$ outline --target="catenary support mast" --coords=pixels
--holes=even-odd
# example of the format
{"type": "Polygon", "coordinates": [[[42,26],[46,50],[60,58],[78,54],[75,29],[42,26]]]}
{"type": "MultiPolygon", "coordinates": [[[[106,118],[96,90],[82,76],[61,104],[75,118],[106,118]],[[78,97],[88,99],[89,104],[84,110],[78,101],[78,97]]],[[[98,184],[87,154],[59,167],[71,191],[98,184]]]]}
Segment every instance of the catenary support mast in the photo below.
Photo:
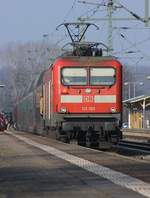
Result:
{"type": "Polygon", "coordinates": [[[100,4],[96,3],[89,2],[83,1],[79,1],[79,3],[89,4],[92,5],[103,6],[107,6],[107,17],[101,18],[86,18],[80,17],[79,20],[84,21],[107,21],[108,23],[107,43],[108,47],[108,55],[111,55],[113,50],[113,21],[128,21],[137,20],[142,22],[145,23],[145,26],[148,26],[149,20],[150,20],[149,15],[149,0],[145,0],[145,16],[143,18],[138,15],[126,7],[118,1],[114,0],[107,0],[107,3],[100,4]],[[123,9],[130,14],[131,17],[113,17],[113,10],[114,12],[117,8],[121,8],[123,9]]]}

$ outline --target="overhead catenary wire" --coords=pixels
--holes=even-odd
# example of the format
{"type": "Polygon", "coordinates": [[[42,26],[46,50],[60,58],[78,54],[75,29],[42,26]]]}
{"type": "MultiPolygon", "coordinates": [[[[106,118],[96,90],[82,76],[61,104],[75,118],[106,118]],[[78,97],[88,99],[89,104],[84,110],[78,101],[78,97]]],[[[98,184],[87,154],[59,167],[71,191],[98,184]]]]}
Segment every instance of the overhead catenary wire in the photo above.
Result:
{"type": "MultiPolygon", "coordinates": [[[[86,16],[87,19],[93,16],[98,12],[100,12],[98,11],[102,12],[107,10],[105,9],[100,10],[98,7],[99,6],[96,7],[91,9],[86,11],[86,12],[81,15],[79,15],[81,16],[77,18],[80,19],[82,22],[82,17],[86,16]]],[[[84,20],[83,19],[83,21],[84,21],[84,20]]]]}
{"type": "MultiPolygon", "coordinates": [[[[69,8],[69,9],[65,15],[64,18],[62,22],[60,22],[60,24],[65,22],[69,16],[72,12],[72,11],[74,8],[77,1],[78,0],[74,0],[72,4],[71,8],[69,8]]],[[[51,32],[52,33],[44,34],[47,35],[49,37],[54,35],[57,30],[56,29],[57,25],[51,32]]]]}
{"type": "MultiPolygon", "coordinates": [[[[66,14],[64,18],[62,23],[64,23],[72,12],[76,4],[77,0],[74,0],[71,7],[66,14]]],[[[66,34],[62,36],[61,37],[61,38],[56,41],[53,45],[53,46],[57,46],[59,44],[67,38],[68,38],[68,35],[66,34]]],[[[50,38],[49,37],[57,36],[55,34],[57,30],[56,27],[55,27],[53,31],[51,33],[45,34],[42,36],[46,38],[46,37],[50,38]]],[[[56,49],[54,47],[50,49],[49,53],[50,53],[56,49]]]]}
{"type": "MultiPolygon", "coordinates": [[[[141,51],[139,48],[137,52],[136,51],[135,54],[136,56],[124,56],[125,54],[128,55],[131,53],[125,53],[125,51],[121,51],[123,52],[120,51],[120,54],[119,56],[117,52],[116,55],[114,54],[116,53],[112,54],[116,56],[115,57],[119,59],[119,60],[122,59],[128,59],[134,63],[135,65],[137,63],[137,59],[141,60],[148,61],[150,60],[150,57],[147,57],[147,55],[141,51]],[[142,55],[138,56],[137,56],[137,53],[140,53],[142,55]]],[[[122,34],[121,38],[125,38],[126,37],[122,34]]],[[[130,43],[131,45],[131,41],[127,41],[130,43]]],[[[132,44],[133,46],[133,43],[132,44]]]]}
{"type": "MultiPolygon", "coordinates": [[[[135,47],[136,46],[140,45],[150,40],[150,36],[147,37],[147,38],[136,43],[132,43],[132,42],[130,43],[132,45],[128,47],[125,48],[124,49],[122,48],[122,50],[114,52],[113,54],[119,54],[120,53],[126,52],[126,50],[129,50],[135,47]]],[[[119,39],[120,37],[125,38],[124,34],[121,33],[117,33],[119,35],[119,39]]],[[[128,42],[129,43],[129,42],[128,42]]],[[[141,50],[141,49],[140,50],[141,50]]]]}
{"type": "Polygon", "coordinates": [[[103,6],[107,7],[106,6],[105,2],[104,4],[105,0],[101,1],[103,2],[96,4],[98,3],[92,3],[84,1],[78,1],[78,3],[88,4],[91,5],[95,5],[95,7],[86,11],[86,12],[81,15],[80,15],[79,19],[81,20],[82,17],[85,16],[88,18],[92,17],[93,16],[98,12],[101,11],[101,12],[106,11],[106,8],[101,10],[98,10],[103,6]],[[90,14],[90,15],[87,14],[91,13],[90,14]]]}
{"type": "Polygon", "coordinates": [[[102,0],[101,3],[96,3],[85,1],[78,0],[78,3],[88,4],[91,5],[102,6],[106,6],[105,0],[102,0]]]}
{"type": "Polygon", "coordinates": [[[136,46],[136,44],[134,44],[129,40],[126,38],[127,37],[122,34],[119,35],[128,43],[134,46],[134,48],[138,50],[143,56],[149,60],[150,60],[150,56],[149,56],[136,46]]]}
{"type": "Polygon", "coordinates": [[[68,12],[67,13],[64,18],[63,23],[66,22],[67,19],[72,12],[76,4],[77,0],[74,0],[72,5],[68,12]]]}
{"type": "Polygon", "coordinates": [[[115,0],[113,1],[115,2],[125,10],[133,16],[133,17],[142,22],[145,23],[145,20],[141,17],[129,9],[125,6],[119,2],[115,0]]]}
{"type": "MultiPolygon", "coordinates": [[[[109,13],[111,12],[111,17],[108,13],[108,17],[99,19],[100,20],[105,20],[109,21],[109,27],[108,37],[108,41],[107,41],[110,48],[111,49],[113,50],[113,47],[111,47],[113,39],[112,40],[113,35],[112,37],[112,31],[113,31],[111,25],[110,24],[112,24],[112,20],[117,20],[117,18],[112,18],[112,14],[114,14],[114,10],[116,14],[116,10],[123,9],[125,9],[123,10],[127,12],[132,16],[132,21],[133,20],[137,20],[142,22],[146,24],[147,24],[149,19],[143,18],[141,17],[130,9],[125,6],[118,1],[116,0],[107,0],[107,1],[105,0],[105,1],[98,3],[86,1],[78,1],[78,2],[91,5],[99,5],[108,7],[109,13]]],[[[97,19],[92,19],[89,17],[88,17],[83,20],[95,20],[97,19]]],[[[119,18],[119,20],[123,20],[123,18],[119,18]]],[[[127,19],[128,18],[124,18],[124,20],[127,20],[127,19]]],[[[131,19],[130,17],[130,19],[128,19],[129,21],[131,19]]]]}
{"type": "MultiPolygon", "coordinates": [[[[136,43],[131,42],[127,39],[127,37],[125,38],[124,35],[118,32],[119,38],[121,42],[122,38],[124,40],[131,46],[127,47],[124,47],[122,42],[121,46],[121,50],[115,51],[112,53],[113,55],[126,54],[130,54],[130,52],[133,52],[132,48],[138,50],[134,53],[141,53],[145,58],[149,60],[150,58],[150,56],[142,51],[141,49],[138,49],[138,45],[139,46],[146,43],[146,42],[150,40],[150,36],[136,43]],[[128,40],[128,43],[127,41],[128,40]]],[[[101,10],[102,6],[106,7],[107,5],[105,0],[104,0],[98,3],[82,1],[78,1],[78,2],[87,3],[90,5],[94,5],[95,7],[87,11],[79,17],[79,18],[87,14],[89,18],[96,14],[96,13],[100,11],[101,12],[107,10],[105,9],[101,10]]],[[[71,7],[65,16],[63,21],[64,23],[67,19],[72,13],[73,9],[75,9],[77,1],[78,0],[74,0],[71,7]]],[[[150,29],[150,28],[146,27],[145,28],[141,28],[136,26],[130,27],[126,27],[124,26],[123,30],[128,30],[137,29],[141,30],[142,29],[150,29]]],[[[67,39],[67,36],[65,36],[65,38],[63,37],[59,39],[59,40],[55,42],[55,45],[57,45],[66,39],[67,39]]],[[[123,7],[126,11],[130,11],[130,10],[121,4],[117,4],[120,5],[120,9],[123,7]]],[[[139,19],[138,15],[133,15],[136,14],[131,11],[131,12],[132,13],[128,12],[134,16],[134,17],[139,19]]],[[[103,32],[106,21],[105,22],[101,27],[101,32],[103,32]]],[[[114,0],[114,2],[119,2],[114,0]]],[[[117,7],[118,9],[119,7],[119,6],[117,7]]],[[[54,33],[56,31],[55,29],[54,33]]],[[[115,30],[115,27],[114,28],[115,30]]]]}
{"type": "MultiPolygon", "coordinates": [[[[90,9],[89,9],[84,13],[78,17],[79,20],[84,22],[85,21],[89,19],[97,13],[99,12],[103,12],[106,11],[107,7],[106,6],[105,0],[103,0],[99,3],[96,3],[84,1],[78,1],[78,3],[80,3],[87,4],[95,6],[94,8],[90,9]],[[86,18],[84,21],[84,17],[86,18]],[[104,7],[106,8],[101,8],[104,7]]],[[[104,31],[104,28],[106,24],[106,21],[103,21],[103,24],[100,25],[101,33],[101,37],[104,31]]],[[[101,39],[99,37],[99,35],[97,39],[101,39]]]]}

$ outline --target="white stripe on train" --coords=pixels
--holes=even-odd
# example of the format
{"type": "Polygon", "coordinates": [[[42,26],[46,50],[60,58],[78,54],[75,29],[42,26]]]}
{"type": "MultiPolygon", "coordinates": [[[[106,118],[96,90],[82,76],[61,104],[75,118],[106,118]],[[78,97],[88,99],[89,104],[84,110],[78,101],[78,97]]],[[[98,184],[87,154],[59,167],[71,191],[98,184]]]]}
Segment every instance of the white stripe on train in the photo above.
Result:
{"type": "Polygon", "coordinates": [[[61,95],[61,103],[80,103],[84,102],[83,96],[84,97],[86,97],[87,99],[86,103],[87,101],[88,103],[88,98],[89,96],[89,102],[100,103],[115,103],[116,101],[116,95],[100,95],[90,96],[86,95],[88,96],[77,95],[61,95]],[[93,97],[93,101],[92,102],[91,97],[93,97]]]}
{"type": "Polygon", "coordinates": [[[99,96],[101,95],[96,95],[94,99],[95,103],[115,103],[116,101],[116,95],[105,95],[99,96]]]}

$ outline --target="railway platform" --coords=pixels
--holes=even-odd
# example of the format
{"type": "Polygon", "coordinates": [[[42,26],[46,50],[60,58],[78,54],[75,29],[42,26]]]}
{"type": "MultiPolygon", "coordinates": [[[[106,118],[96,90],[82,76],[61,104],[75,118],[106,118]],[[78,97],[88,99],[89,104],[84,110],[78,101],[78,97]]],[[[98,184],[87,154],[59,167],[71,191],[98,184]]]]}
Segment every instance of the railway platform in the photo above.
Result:
{"type": "Polygon", "coordinates": [[[38,136],[23,132],[15,132],[7,131],[0,134],[0,198],[50,198],[60,197],[63,198],[77,198],[101,198],[139,198],[150,197],[150,162],[126,158],[107,152],[99,151],[79,146],[75,144],[67,144],[45,137],[38,136]]]}

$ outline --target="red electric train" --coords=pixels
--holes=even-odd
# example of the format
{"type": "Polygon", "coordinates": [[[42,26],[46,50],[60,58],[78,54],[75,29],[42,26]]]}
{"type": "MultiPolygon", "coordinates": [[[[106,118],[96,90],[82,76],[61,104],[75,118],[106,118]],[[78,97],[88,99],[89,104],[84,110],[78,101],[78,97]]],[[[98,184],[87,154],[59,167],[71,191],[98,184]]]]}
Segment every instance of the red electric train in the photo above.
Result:
{"type": "Polygon", "coordinates": [[[98,47],[98,43],[89,43],[73,42],[73,53],[65,54],[55,60],[48,70],[43,72],[37,80],[32,83],[32,88],[30,88],[22,99],[17,103],[15,111],[16,122],[19,130],[28,130],[39,133],[52,134],[58,139],[68,143],[73,139],[77,139],[78,144],[83,146],[103,148],[108,148],[113,144],[117,143],[122,136],[120,129],[121,125],[122,111],[122,66],[114,57],[102,56],[102,50],[98,47]]]}

